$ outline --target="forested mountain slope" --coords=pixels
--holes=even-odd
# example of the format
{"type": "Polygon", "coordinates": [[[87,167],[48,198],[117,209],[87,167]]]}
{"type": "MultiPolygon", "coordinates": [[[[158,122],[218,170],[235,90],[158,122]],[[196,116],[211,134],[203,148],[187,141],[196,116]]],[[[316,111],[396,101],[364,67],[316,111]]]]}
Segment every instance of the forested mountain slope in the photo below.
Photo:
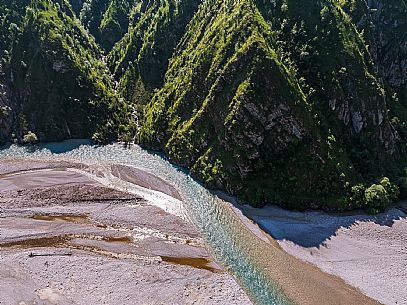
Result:
{"type": "Polygon", "coordinates": [[[290,208],[320,207],[335,210],[368,206],[373,211],[383,208],[405,192],[404,168],[406,164],[407,122],[407,8],[406,1],[326,0],[88,0],[21,1],[3,0],[0,9],[2,42],[1,84],[4,92],[1,97],[0,138],[7,141],[13,132],[18,139],[29,129],[37,133],[42,141],[78,137],[92,137],[99,141],[132,136],[143,146],[164,151],[173,162],[190,168],[193,175],[209,186],[222,189],[254,205],[274,202],[290,208]]]}
{"type": "Polygon", "coordinates": [[[3,61],[4,78],[9,90],[5,99],[10,107],[9,116],[13,117],[12,128],[17,138],[30,130],[36,131],[41,140],[59,140],[78,137],[92,137],[96,140],[107,138],[114,139],[120,116],[125,114],[125,104],[121,105],[113,87],[113,81],[109,72],[102,60],[102,54],[93,37],[88,35],[67,4],[49,1],[10,1],[3,9],[3,29],[13,29],[7,34],[10,41],[2,52],[4,56],[3,61]],[[12,15],[18,15],[12,20],[12,15]]]}

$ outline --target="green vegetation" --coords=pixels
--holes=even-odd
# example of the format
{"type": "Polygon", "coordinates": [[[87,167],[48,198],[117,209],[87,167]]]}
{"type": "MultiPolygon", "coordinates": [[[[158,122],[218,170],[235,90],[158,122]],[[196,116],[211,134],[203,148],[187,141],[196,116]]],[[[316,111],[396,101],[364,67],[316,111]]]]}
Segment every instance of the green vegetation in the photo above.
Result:
{"type": "Polygon", "coordinates": [[[407,166],[407,7],[405,0],[371,1],[370,6],[363,0],[87,0],[4,0],[0,6],[0,56],[0,84],[6,94],[0,97],[0,140],[9,140],[13,132],[20,141],[30,129],[43,141],[80,137],[92,138],[96,143],[118,139],[129,143],[134,139],[143,146],[164,151],[173,162],[189,168],[194,176],[210,187],[222,189],[257,207],[271,201],[291,209],[320,208],[328,210],[365,208],[377,213],[401,196],[407,196],[407,181],[402,169],[407,166]]]}
{"type": "Polygon", "coordinates": [[[25,135],[24,134],[23,141],[24,143],[29,144],[34,144],[38,142],[38,138],[35,133],[34,133],[30,131],[25,135]]]}
{"type": "MultiPolygon", "coordinates": [[[[117,135],[120,122],[126,118],[126,106],[116,95],[110,74],[106,66],[101,60],[102,56],[98,46],[73,15],[68,6],[61,8],[61,4],[50,1],[32,1],[25,5],[24,15],[18,24],[14,24],[11,42],[8,53],[12,55],[5,61],[11,80],[9,86],[14,94],[15,103],[18,114],[16,125],[21,126],[25,125],[36,132],[40,140],[60,140],[68,138],[84,137],[89,138],[96,134],[98,143],[114,139],[117,135]]],[[[17,128],[16,132],[18,139],[23,136],[26,128],[17,128]]],[[[17,6],[16,2],[10,0],[10,6],[17,6]]]]}
{"type": "Polygon", "coordinates": [[[239,196],[241,200],[258,206],[271,201],[291,208],[322,207],[326,209],[348,209],[356,206],[346,201],[353,185],[373,181],[380,175],[397,176],[398,162],[405,162],[404,155],[395,156],[397,137],[387,116],[385,94],[376,72],[375,63],[361,36],[348,16],[336,2],[307,1],[218,1],[205,1],[189,24],[186,32],[170,61],[164,84],[145,108],[141,130],[137,136],[143,145],[164,150],[174,162],[191,168],[193,174],[211,186],[221,188],[239,196]]]}
{"type": "Polygon", "coordinates": [[[161,0],[152,2],[144,1],[138,1],[133,7],[129,15],[130,25],[127,33],[114,47],[108,56],[108,60],[111,70],[119,82],[119,89],[123,96],[139,109],[148,103],[155,89],[162,87],[165,72],[168,68],[168,62],[173,54],[175,48],[182,37],[186,30],[186,26],[193,16],[198,7],[199,1],[197,0],[180,1],[174,0],[161,0]]]}
{"type": "Polygon", "coordinates": [[[351,195],[349,197],[349,203],[351,207],[362,208],[368,208],[369,212],[375,213],[381,211],[387,207],[391,203],[398,199],[399,193],[400,195],[398,186],[392,184],[388,178],[384,176],[384,178],[380,180],[378,184],[373,184],[369,187],[364,186],[363,184],[359,184],[352,187],[351,191],[351,195]]]}
{"type": "Polygon", "coordinates": [[[9,107],[5,106],[1,106],[3,107],[0,107],[0,118],[3,117],[7,116],[8,115],[10,110],[9,107]]]}

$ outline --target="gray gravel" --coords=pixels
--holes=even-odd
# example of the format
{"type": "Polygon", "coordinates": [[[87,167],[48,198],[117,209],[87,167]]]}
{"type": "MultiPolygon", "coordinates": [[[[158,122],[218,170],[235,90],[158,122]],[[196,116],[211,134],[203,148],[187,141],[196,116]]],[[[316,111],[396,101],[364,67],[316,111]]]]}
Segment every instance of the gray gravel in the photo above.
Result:
{"type": "Polygon", "coordinates": [[[249,298],[233,278],[220,266],[213,259],[200,235],[191,224],[154,206],[149,205],[144,199],[100,186],[87,178],[61,172],[56,175],[52,168],[70,167],[69,164],[34,163],[29,161],[0,163],[0,182],[7,180],[9,188],[0,190],[0,305],[57,304],[113,304],[251,304],[249,298]],[[9,179],[8,173],[23,171],[32,168],[49,170],[21,174],[21,179],[9,179]],[[45,185],[31,184],[37,173],[43,180],[45,185]],[[168,258],[178,258],[177,264],[168,262],[168,258]],[[10,180],[14,180],[14,186],[10,187],[10,180]]]}

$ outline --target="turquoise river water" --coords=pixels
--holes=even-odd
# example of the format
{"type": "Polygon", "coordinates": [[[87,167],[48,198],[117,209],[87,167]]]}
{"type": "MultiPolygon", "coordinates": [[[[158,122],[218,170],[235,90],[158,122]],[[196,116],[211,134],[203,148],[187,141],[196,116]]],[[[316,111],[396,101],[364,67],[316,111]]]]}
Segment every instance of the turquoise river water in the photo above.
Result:
{"type": "Polygon", "coordinates": [[[235,277],[250,296],[255,304],[285,305],[291,303],[276,286],[273,282],[272,276],[266,272],[267,268],[263,263],[268,261],[267,253],[269,245],[256,236],[245,226],[233,210],[230,205],[214,195],[194,180],[184,171],[174,166],[159,155],[151,153],[137,146],[130,149],[125,149],[118,145],[98,146],[84,145],[79,141],[66,141],[68,142],[45,144],[35,149],[13,145],[0,150],[0,159],[15,158],[29,158],[43,160],[64,160],[78,162],[100,164],[119,164],[136,167],[161,178],[173,185],[180,193],[183,199],[184,209],[187,216],[201,232],[209,245],[217,260],[223,264],[235,277]]]}

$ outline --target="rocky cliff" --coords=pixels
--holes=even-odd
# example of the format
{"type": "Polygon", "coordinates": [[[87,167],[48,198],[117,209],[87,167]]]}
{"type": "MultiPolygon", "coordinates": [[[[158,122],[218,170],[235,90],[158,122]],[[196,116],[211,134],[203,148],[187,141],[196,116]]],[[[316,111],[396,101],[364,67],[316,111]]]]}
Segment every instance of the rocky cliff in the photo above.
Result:
{"type": "Polygon", "coordinates": [[[10,37],[3,42],[2,85],[0,123],[2,140],[10,138],[12,133],[20,138],[28,128],[39,134],[42,141],[75,137],[93,137],[97,140],[113,139],[121,134],[126,139],[133,137],[144,146],[164,151],[173,162],[189,168],[194,176],[212,187],[222,189],[258,207],[270,201],[292,208],[323,208],[333,210],[367,207],[374,211],[386,206],[407,189],[403,169],[406,164],[407,122],[406,82],[407,72],[407,10],[405,1],[264,0],[138,0],[34,1],[18,2],[7,0],[1,7],[3,24],[2,35],[10,37]],[[136,129],[134,114],[141,124],[136,129]]]}

